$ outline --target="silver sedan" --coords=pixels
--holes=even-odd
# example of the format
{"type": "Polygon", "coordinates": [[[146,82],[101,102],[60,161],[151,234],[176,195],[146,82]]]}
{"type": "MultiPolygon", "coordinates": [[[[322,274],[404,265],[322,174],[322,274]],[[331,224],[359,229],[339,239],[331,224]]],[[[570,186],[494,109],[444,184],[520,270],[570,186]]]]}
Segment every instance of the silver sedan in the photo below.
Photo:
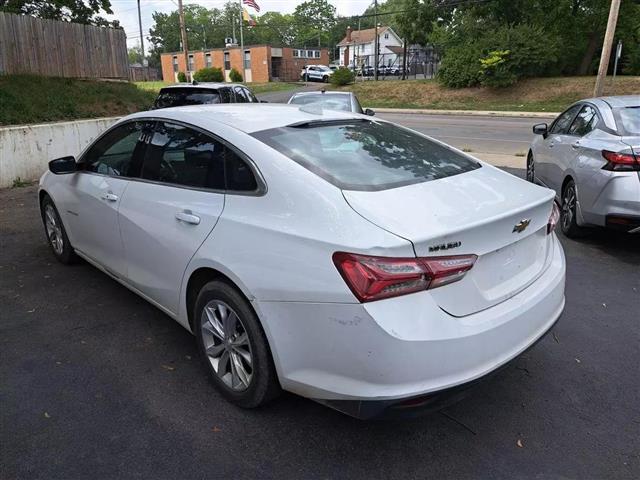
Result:
{"type": "Polygon", "coordinates": [[[538,135],[532,143],[527,160],[527,179],[554,189],[561,204],[561,227],[566,236],[575,237],[583,233],[586,226],[603,226],[631,233],[640,233],[640,96],[618,96],[593,98],[580,101],[572,105],[555,119],[550,126],[545,123],[534,125],[533,132],[538,135]]]}

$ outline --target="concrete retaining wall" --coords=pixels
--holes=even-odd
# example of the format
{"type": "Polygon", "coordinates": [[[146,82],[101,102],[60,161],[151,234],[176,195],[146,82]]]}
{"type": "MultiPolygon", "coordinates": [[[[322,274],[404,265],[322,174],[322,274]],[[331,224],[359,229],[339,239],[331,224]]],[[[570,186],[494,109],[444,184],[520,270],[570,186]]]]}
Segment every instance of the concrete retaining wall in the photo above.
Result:
{"type": "Polygon", "coordinates": [[[69,155],[77,156],[89,143],[116,121],[119,117],[108,117],[97,119],[7,127],[0,127],[0,188],[12,186],[13,182],[19,178],[24,181],[37,180],[47,168],[48,162],[53,159],[69,155]]]}

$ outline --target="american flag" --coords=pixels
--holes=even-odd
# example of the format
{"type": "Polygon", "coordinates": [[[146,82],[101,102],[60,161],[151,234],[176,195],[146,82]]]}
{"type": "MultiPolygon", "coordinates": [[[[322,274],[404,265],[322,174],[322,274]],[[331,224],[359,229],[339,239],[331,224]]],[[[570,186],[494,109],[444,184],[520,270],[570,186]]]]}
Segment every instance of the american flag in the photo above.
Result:
{"type": "Polygon", "coordinates": [[[242,0],[243,4],[247,5],[251,7],[257,11],[255,12],[260,12],[260,8],[256,2],[255,0],[242,0]]]}

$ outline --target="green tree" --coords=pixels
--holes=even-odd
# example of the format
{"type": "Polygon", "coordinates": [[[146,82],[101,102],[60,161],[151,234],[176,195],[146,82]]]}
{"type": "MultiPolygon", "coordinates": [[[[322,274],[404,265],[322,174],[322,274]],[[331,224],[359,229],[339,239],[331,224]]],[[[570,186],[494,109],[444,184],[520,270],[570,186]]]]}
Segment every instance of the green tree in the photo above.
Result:
{"type": "Polygon", "coordinates": [[[335,7],[326,0],[308,0],[296,6],[293,15],[297,30],[295,41],[299,46],[328,46],[331,38],[330,33],[337,23],[335,7]]]}
{"type": "Polygon", "coordinates": [[[140,45],[129,48],[128,49],[128,58],[129,64],[139,63],[143,64],[142,51],[140,45]]]}
{"type": "Polygon", "coordinates": [[[111,0],[0,0],[0,11],[12,13],[29,15],[47,19],[59,20],[92,25],[120,27],[118,21],[110,22],[97,14],[101,13],[112,14],[111,4],[111,0]]]}

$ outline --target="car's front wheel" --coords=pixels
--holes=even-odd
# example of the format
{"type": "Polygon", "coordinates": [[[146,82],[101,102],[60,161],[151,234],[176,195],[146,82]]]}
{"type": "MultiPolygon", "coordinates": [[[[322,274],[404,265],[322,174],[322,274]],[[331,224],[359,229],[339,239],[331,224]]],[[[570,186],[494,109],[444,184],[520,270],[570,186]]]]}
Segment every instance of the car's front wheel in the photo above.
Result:
{"type": "Polygon", "coordinates": [[[264,404],[276,396],[281,391],[265,335],[255,313],[248,302],[240,292],[226,282],[216,280],[208,283],[202,288],[197,298],[194,312],[196,316],[195,331],[201,357],[215,386],[227,400],[243,408],[254,408],[264,404]]]}
{"type": "Polygon", "coordinates": [[[564,235],[570,238],[575,238],[579,237],[584,233],[584,229],[577,224],[577,191],[575,183],[573,180],[569,180],[563,189],[561,215],[561,228],[564,235]]]}
{"type": "Polygon", "coordinates": [[[533,154],[530,150],[527,157],[526,172],[526,177],[527,181],[534,183],[535,183],[535,166],[533,154]]]}
{"type": "Polygon", "coordinates": [[[328,83],[329,79],[329,77],[330,76],[327,75],[323,76],[323,81],[324,83],[328,83]]]}
{"type": "Polygon", "coordinates": [[[66,231],[53,201],[48,195],[45,195],[41,203],[41,214],[44,225],[48,243],[58,261],[64,264],[71,264],[76,262],[78,258],[74,250],[69,241],[66,231]]]}

